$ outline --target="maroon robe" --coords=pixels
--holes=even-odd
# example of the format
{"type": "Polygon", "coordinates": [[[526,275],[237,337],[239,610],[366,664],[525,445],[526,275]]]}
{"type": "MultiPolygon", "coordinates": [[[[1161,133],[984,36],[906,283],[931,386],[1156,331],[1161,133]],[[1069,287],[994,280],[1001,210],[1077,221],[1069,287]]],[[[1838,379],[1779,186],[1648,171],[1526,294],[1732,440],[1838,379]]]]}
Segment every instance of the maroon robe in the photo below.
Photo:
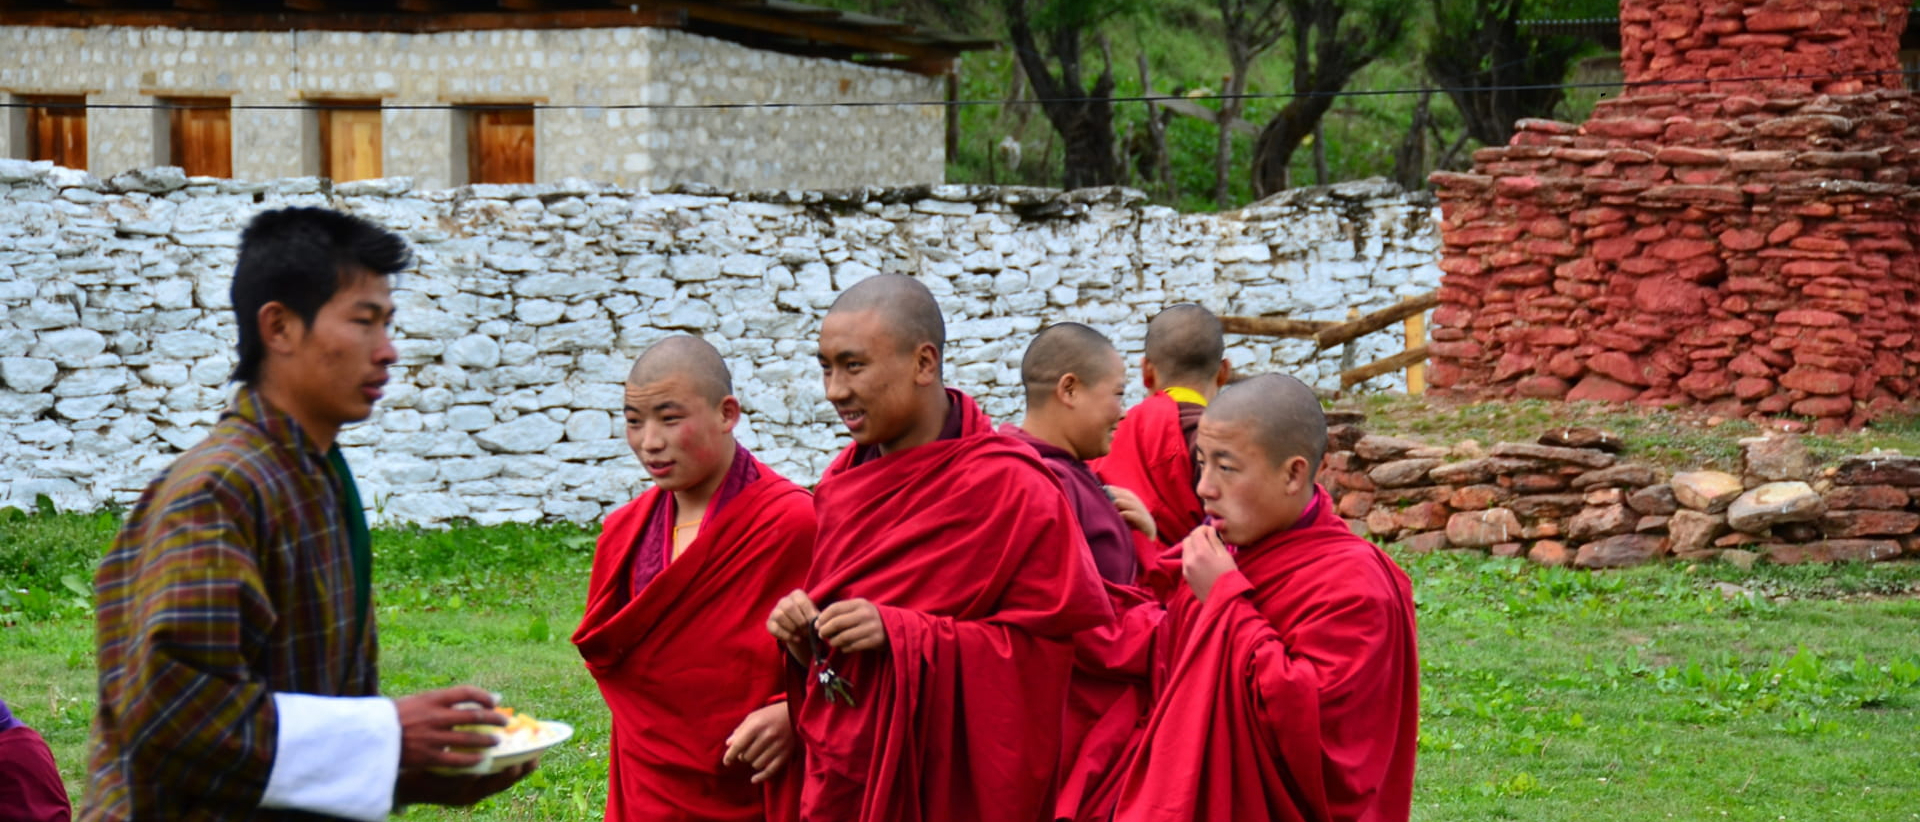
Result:
{"type": "Polygon", "coordinates": [[[961,422],[958,436],[861,461],[856,446],[838,456],[816,489],[820,535],[805,589],[822,609],[842,599],[865,598],[877,605],[888,637],[886,648],[850,654],[829,652],[825,662],[849,682],[854,706],[831,700],[812,675],[792,665],[789,680],[806,757],[802,819],[873,822],[1031,822],[1045,818],[1051,808],[1074,633],[1112,620],[1099,579],[1059,484],[1026,446],[992,432],[992,424],[968,396],[949,390],[961,422]]]}
{"type": "Polygon", "coordinates": [[[752,768],[743,763],[722,767],[726,739],[748,714],[783,698],[783,650],[766,632],[765,617],[779,599],[801,584],[809,558],[816,527],[810,496],[741,449],[729,473],[757,473],[757,478],[738,487],[737,496],[710,504],[697,537],[677,560],[663,566],[634,597],[632,582],[641,554],[671,550],[670,540],[642,538],[662,511],[670,524],[673,506],[659,504],[668,493],[656,487],[609,515],[597,547],[585,616],[573,639],[613,713],[607,820],[791,820],[797,814],[799,755],[768,783],[751,785],[752,768]]]}
{"type": "MultiPolygon", "coordinates": [[[[1418,668],[1410,581],[1377,546],[1356,536],[1336,514],[1324,488],[1319,490],[1299,524],[1237,551],[1238,569],[1222,576],[1202,603],[1183,582],[1169,602],[1156,639],[1168,666],[1144,731],[1126,766],[1119,790],[1117,822],[1219,822],[1260,819],[1330,822],[1402,822],[1410,816],[1418,716],[1418,668]]],[[[1171,550],[1164,561],[1177,565],[1180,553],[1171,550]]]]}

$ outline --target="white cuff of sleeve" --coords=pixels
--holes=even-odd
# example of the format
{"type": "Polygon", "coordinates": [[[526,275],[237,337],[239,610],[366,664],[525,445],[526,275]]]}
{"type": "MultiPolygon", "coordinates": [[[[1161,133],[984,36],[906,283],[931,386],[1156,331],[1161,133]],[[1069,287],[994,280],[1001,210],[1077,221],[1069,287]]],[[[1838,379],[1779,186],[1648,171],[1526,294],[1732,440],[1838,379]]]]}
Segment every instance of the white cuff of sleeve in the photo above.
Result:
{"type": "Polygon", "coordinates": [[[401,730],[395,704],[385,697],[331,697],[277,692],[273,696],[278,717],[276,751],[266,790],[261,802],[261,808],[298,810],[365,822],[381,822],[390,814],[399,768],[401,730]]]}

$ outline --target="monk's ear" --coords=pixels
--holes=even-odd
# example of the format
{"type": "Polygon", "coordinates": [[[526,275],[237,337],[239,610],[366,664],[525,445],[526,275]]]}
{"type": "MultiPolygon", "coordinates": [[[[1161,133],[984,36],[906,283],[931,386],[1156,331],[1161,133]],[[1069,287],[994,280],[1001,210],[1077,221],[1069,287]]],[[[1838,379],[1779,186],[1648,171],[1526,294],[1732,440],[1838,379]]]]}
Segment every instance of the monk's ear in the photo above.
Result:
{"type": "Polygon", "coordinates": [[[1223,358],[1215,378],[1215,387],[1223,387],[1230,382],[1232,375],[1232,367],[1229,360],[1223,358]]]}
{"type": "Polygon", "coordinates": [[[922,343],[915,348],[915,378],[916,384],[923,386],[942,384],[942,372],[941,353],[932,343],[922,343]]]}
{"type": "Polygon", "coordinates": [[[1073,396],[1084,388],[1077,375],[1068,372],[1060,377],[1055,386],[1053,400],[1065,407],[1071,407],[1077,400],[1073,396]]]}
{"type": "Polygon", "coordinates": [[[742,413],[739,401],[734,395],[727,395],[721,402],[718,409],[722,417],[722,431],[731,434],[741,417],[742,413]]]}
{"type": "Polygon", "coordinates": [[[1307,457],[1296,455],[1287,459],[1283,465],[1284,477],[1283,484],[1289,496],[1297,495],[1308,489],[1315,480],[1307,457]]]}
{"type": "Polygon", "coordinates": [[[1150,360],[1143,355],[1141,362],[1141,376],[1143,386],[1150,395],[1156,391],[1157,374],[1150,360]]]}

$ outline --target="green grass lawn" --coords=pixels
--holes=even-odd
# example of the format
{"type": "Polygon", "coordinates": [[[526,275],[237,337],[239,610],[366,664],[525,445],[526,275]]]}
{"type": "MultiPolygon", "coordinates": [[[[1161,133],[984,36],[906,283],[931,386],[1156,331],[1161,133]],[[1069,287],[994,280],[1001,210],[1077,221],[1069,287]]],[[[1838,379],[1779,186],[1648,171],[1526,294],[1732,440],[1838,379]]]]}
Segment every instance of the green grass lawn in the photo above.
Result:
{"type": "MultiPolygon", "coordinates": [[[[1920,819],[1920,571],[1920,564],[1826,567],[1659,566],[1604,573],[1549,569],[1472,554],[1399,555],[1417,585],[1424,670],[1421,746],[1415,820],[1720,819],[1753,820],[1920,819]]],[[[598,819],[604,802],[608,715],[566,638],[580,617],[592,532],[573,527],[511,527],[376,531],[383,684],[394,694],[468,681],[504,693],[511,703],[575,725],[579,733],[524,784],[474,813],[479,819],[598,819]]],[[[72,791],[79,791],[94,679],[90,626],[84,604],[59,581],[86,569],[115,526],[112,515],[0,515],[0,577],[14,593],[0,604],[0,692],[18,714],[48,737],[72,791]]],[[[464,818],[466,813],[424,808],[410,816],[464,818]]]]}

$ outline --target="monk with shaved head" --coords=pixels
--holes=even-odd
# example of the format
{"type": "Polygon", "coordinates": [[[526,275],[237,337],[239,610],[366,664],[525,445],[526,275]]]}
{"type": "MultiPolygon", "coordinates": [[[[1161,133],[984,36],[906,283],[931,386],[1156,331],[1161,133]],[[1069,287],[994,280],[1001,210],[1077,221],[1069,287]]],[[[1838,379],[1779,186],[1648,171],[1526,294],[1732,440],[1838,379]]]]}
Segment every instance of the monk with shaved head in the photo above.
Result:
{"type": "MultiPolygon", "coordinates": [[[[1000,432],[1031,447],[1054,474],[1066,492],[1112,608],[1119,614],[1150,600],[1150,595],[1135,585],[1142,561],[1158,556],[1153,520],[1137,497],[1125,489],[1103,485],[1085,461],[1107,454],[1124,409],[1125,363],[1107,336],[1083,324],[1067,322],[1041,329],[1028,346],[1020,367],[1025,390],[1025,416],[1019,424],[1002,424],[1000,432]]],[[[1116,622],[1079,632],[1074,639],[1075,659],[1063,736],[1055,819],[1096,818],[1111,809],[1114,766],[1136,730],[1136,719],[1144,711],[1149,692],[1146,677],[1113,672],[1108,660],[1120,635],[1116,622]]]]}
{"type": "Polygon", "coordinates": [[[1313,479],[1326,448],[1326,419],[1312,390],[1291,376],[1261,375],[1230,386],[1205,410],[1195,440],[1201,471],[1197,489],[1208,519],[1163,560],[1185,578],[1171,597],[1155,631],[1152,655],[1165,665],[1145,728],[1122,772],[1115,820],[1122,822],[1222,822],[1247,819],[1357,821],[1409,819],[1417,729],[1418,674],[1413,603],[1408,579],[1378,547],[1352,533],[1313,479]]]}
{"type": "Polygon", "coordinates": [[[786,766],[794,748],[781,651],[765,635],[761,615],[805,577],[816,529],[810,495],[751,456],[732,436],[742,413],[724,360],[713,346],[695,336],[671,336],[640,355],[625,384],[626,439],[654,482],[652,488],[608,517],[597,546],[585,616],[573,639],[609,705],[613,718],[607,820],[792,820],[798,811],[799,776],[786,766]]]}
{"type": "Polygon", "coordinates": [[[1158,538],[1169,547],[1185,537],[1202,520],[1201,505],[1194,491],[1196,469],[1192,452],[1199,416],[1227,381],[1231,370],[1224,356],[1224,335],[1221,322],[1211,311],[1192,303],[1170,306],[1149,321],[1141,365],[1142,381],[1150,396],[1128,412],[1116,432],[1111,454],[1093,464],[1097,473],[1109,484],[1128,489],[1139,495],[1156,524],[1158,538]]]}
{"type": "Polygon", "coordinates": [[[1113,619],[1092,560],[1060,484],[1026,444],[998,434],[970,396],[943,386],[944,322],[931,292],[911,277],[880,274],[841,293],[820,325],[818,356],[829,401],[854,441],[832,462],[815,490],[820,532],[806,583],[775,606],[766,628],[789,648],[793,709],[804,754],[803,820],[876,822],[1040,820],[1049,813],[1075,633],[1113,619]]]}

